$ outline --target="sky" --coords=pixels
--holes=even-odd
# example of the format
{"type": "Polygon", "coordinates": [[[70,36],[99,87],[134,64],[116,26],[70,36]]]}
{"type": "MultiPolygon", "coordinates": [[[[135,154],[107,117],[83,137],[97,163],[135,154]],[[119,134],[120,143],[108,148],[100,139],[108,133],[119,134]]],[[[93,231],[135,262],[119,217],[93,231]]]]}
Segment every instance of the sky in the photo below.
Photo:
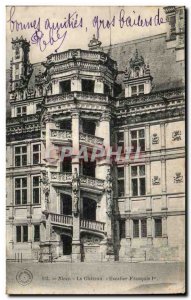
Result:
{"type": "Polygon", "coordinates": [[[88,49],[88,44],[93,35],[99,35],[99,39],[102,43],[102,46],[119,43],[166,32],[167,28],[167,24],[163,23],[159,25],[155,25],[154,18],[159,9],[160,16],[165,22],[165,15],[163,7],[131,7],[113,6],[109,7],[83,6],[74,7],[64,6],[14,6],[16,7],[7,6],[6,13],[6,67],[9,68],[10,61],[12,53],[11,46],[11,39],[22,36],[31,42],[30,53],[30,59],[31,63],[39,62],[45,60],[48,55],[55,52],[62,52],[72,48],[77,48],[88,49]],[[128,25],[131,17],[131,23],[138,18],[139,14],[142,20],[152,18],[152,26],[144,27],[139,26],[126,26],[126,20],[128,20],[128,25]],[[69,13],[71,16],[70,28],[60,28],[57,33],[57,28],[53,29],[53,24],[55,28],[57,23],[68,27],[68,22],[64,24],[68,19],[69,13]],[[72,28],[74,21],[76,21],[76,28],[72,28]],[[26,23],[30,24],[30,28],[26,28],[26,23]],[[50,37],[54,37],[53,41],[50,37]]]}

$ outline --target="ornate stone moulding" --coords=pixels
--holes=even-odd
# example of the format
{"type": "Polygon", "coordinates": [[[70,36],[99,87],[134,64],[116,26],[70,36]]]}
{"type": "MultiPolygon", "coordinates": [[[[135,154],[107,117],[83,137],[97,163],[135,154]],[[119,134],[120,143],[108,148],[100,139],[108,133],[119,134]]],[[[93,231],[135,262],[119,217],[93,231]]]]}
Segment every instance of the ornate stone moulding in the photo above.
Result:
{"type": "Polygon", "coordinates": [[[56,103],[75,100],[86,101],[99,102],[103,102],[108,103],[109,101],[109,97],[105,95],[98,94],[85,92],[72,92],[68,93],[65,93],[61,95],[53,95],[46,97],[45,101],[47,105],[48,104],[56,103]]]}
{"type": "MultiPolygon", "coordinates": [[[[102,191],[104,188],[104,180],[83,175],[80,175],[79,177],[80,181],[80,185],[81,187],[86,186],[89,188],[101,189],[102,191]]],[[[65,173],[55,172],[51,172],[51,180],[52,182],[65,183],[72,183],[72,173],[65,173]]]]}

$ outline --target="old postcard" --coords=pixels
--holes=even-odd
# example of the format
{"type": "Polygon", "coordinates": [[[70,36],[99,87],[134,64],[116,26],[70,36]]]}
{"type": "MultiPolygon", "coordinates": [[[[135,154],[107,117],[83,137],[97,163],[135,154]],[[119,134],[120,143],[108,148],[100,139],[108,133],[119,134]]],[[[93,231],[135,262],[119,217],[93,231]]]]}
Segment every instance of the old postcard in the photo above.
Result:
{"type": "Polygon", "coordinates": [[[82,6],[6,6],[7,96],[7,120],[6,124],[7,152],[6,227],[7,293],[12,295],[19,294],[102,294],[185,294],[185,80],[185,7],[179,6],[154,7],[82,6]]]}

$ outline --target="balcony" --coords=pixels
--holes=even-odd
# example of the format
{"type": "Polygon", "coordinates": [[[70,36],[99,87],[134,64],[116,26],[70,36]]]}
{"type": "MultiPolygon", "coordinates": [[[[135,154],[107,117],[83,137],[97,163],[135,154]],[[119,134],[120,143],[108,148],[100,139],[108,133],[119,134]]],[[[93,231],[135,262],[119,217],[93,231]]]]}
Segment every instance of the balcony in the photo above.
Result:
{"type": "Polygon", "coordinates": [[[83,229],[87,229],[91,231],[97,231],[104,232],[105,223],[101,222],[88,220],[83,220],[83,218],[80,222],[80,227],[83,229]]]}
{"type": "MultiPolygon", "coordinates": [[[[104,180],[88,176],[82,175],[80,175],[80,185],[81,189],[89,190],[93,191],[94,190],[98,192],[103,192],[104,188],[104,180]]],[[[71,185],[72,181],[72,173],[65,173],[55,172],[51,172],[51,180],[52,184],[57,186],[68,185],[68,184],[71,185]]]]}
{"type": "Polygon", "coordinates": [[[50,219],[52,224],[56,224],[59,225],[57,224],[68,226],[70,227],[73,226],[73,220],[72,216],[58,214],[52,213],[50,213],[50,219]]]}
{"type": "MultiPolygon", "coordinates": [[[[87,231],[104,233],[105,231],[105,223],[97,221],[94,221],[81,219],[80,222],[80,227],[82,231],[87,231]]],[[[50,220],[52,225],[55,225],[63,227],[72,228],[73,224],[73,217],[68,215],[63,215],[54,213],[50,213],[50,220]]]]}
{"type": "Polygon", "coordinates": [[[85,133],[80,133],[80,143],[82,144],[86,144],[95,146],[99,145],[98,146],[104,145],[103,144],[104,139],[102,138],[96,137],[96,136],[85,133]]]}
{"type": "Polygon", "coordinates": [[[65,184],[71,184],[72,180],[72,173],[65,173],[55,172],[51,172],[51,181],[52,183],[65,184]]]}
{"type": "Polygon", "coordinates": [[[53,142],[60,142],[58,143],[63,142],[71,142],[72,138],[72,132],[69,130],[53,129],[52,128],[50,132],[51,134],[51,139],[53,139],[53,142]]]}
{"type": "Polygon", "coordinates": [[[46,97],[45,102],[46,104],[50,104],[65,103],[69,101],[77,100],[82,101],[86,101],[97,102],[108,103],[110,100],[109,96],[107,95],[96,93],[94,93],[77,91],[75,92],[70,92],[61,94],[51,95],[46,97]]]}

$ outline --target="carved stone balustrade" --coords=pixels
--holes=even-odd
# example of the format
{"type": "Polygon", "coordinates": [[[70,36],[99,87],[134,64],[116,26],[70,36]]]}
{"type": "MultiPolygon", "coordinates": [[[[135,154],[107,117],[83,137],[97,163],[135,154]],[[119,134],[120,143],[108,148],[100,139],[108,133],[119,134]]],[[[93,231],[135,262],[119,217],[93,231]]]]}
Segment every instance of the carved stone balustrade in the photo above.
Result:
{"type": "Polygon", "coordinates": [[[51,138],[57,140],[67,141],[72,139],[72,132],[69,130],[53,129],[51,129],[51,138]]]}
{"type": "MultiPolygon", "coordinates": [[[[104,189],[104,180],[103,180],[96,178],[83,175],[81,175],[79,176],[80,180],[80,188],[92,189],[97,190],[102,192],[104,189]]],[[[54,183],[59,184],[71,184],[72,182],[72,173],[65,173],[55,172],[51,172],[51,181],[54,185],[54,183]]]]}
{"type": "Polygon", "coordinates": [[[104,180],[99,179],[83,175],[80,175],[80,186],[83,187],[83,186],[89,188],[97,189],[102,190],[104,189],[104,180]]]}
{"type": "Polygon", "coordinates": [[[105,223],[97,221],[86,220],[82,219],[80,222],[81,229],[82,228],[83,228],[95,231],[99,231],[104,232],[105,223]]]}
{"type": "Polygon", "coordinates": [[[103,140],[105,139],[101,138],[88,134],[84,133],[80,133],[80,143],[92,144],[96,146],[97,145],[103,145],[103,140]]]}
{"type": "Polygon", "coordinates": [[[74,225],[73,224],[73,217],[68,215],[63,215],[54,213],[50,213],[50,217],[51,223],[62,224],[70,226],[74,225]]]}
{"type": "Polygon", "coordinates": [[[71,183],[72,181],[72,173],[65,173],[55,172],[51,172],[51,182],[64,183],[71,183]]]}
{"type": "MultiPolygon", "coordinates": [[[[73,217],[69,215],[66,215],[54,213],[50,213],[50,221],[53,225],[57,225],[65,227],[72,227],[73,225],[73,217]]],[[[85,230],[104,233],[105,231],[105,223],[99,221],[95,221],[82,219],[80,221],[80,226],[81,230],[85,230]]]]}
{"type": "Polygon", "coordinates": [[[57,103],[59,103],[71,101],[75,99],[75,100],[84,101],[101,102],[108,103],[111,99],[106,95],[97,93],[83,92],[71,92],[67,93],[59,94],[55,95],[47,96],[45,100],[46,104],[57,103]]]}

